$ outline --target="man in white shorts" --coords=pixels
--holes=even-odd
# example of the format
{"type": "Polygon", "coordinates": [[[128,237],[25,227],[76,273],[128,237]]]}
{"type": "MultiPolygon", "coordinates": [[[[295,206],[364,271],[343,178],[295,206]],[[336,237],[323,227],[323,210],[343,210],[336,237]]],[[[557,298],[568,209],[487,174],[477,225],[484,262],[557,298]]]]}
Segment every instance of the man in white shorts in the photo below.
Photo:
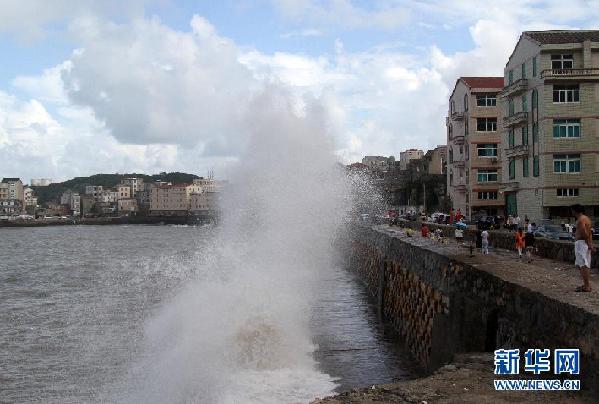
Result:
{"type": "Polygon", "coordinates": [[[575,289],[578,292],[591,292],[590,279],[591,255],[593,248],[591,222],[589,218],[584,213],[584,209],[580,204],[571,205],[571,209],[576,219],[575,244],[575,265],[578,266],[583,280],[583,285],[575,289]]]}

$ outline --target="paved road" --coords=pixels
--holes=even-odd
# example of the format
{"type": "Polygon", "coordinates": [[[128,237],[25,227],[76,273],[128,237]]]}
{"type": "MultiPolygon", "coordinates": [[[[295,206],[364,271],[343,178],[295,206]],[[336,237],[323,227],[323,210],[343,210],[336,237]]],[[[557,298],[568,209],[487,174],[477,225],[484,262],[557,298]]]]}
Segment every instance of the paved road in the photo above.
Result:
{"type": "Polygon", "coordinates": [[[599,314],[599,275],[595,269],[591,274],[591,283],[593,291],[589,293],[580,293],[573,290],[582,283],[579,272],[575,266],[566,262],[536,257],[530,265],[523,259],[519,259],[516,249],[512,251],[490,248],[490,255],[483,255],[479,249],[475,249],[474,256],[470,257],[469,243],[460,244],[452,239],[444,243],[428,238],[421,237],[419,232],[414,232],[412,237],[408,237],[402,229],[385,225],[379,225],[374,228],[391,236],[400,238],[415,245],[447,255],[497,276],[506,281],[517,284],[545,295],[549,297],[581,308],[595,314],[599,314]]]}

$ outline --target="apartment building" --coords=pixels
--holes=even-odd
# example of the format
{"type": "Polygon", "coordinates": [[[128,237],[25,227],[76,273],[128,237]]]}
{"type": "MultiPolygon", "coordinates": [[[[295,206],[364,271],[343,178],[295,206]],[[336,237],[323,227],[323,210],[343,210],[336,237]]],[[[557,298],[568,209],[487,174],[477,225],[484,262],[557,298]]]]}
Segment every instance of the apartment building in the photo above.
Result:
{"type": "Polygon", "coordinates": [[[567,218],[571,216],[569,206],[577,202],[587,208],[587,213],[593,216],[599,216],[599,31],[562,30],[558,31],[529,31],[523,32],[504,69],[504,87],[500,98],[502,111],[506,114],[502,121],[505,152],[501,154],[504,174],[500,191],[505,197],[507,213],[534,220],[567,218]]]}
{"type": "Polygon", "coordinates": [[[406,170],[408,167],[409,163],[413,160],[420,159],[424,156],[424,152],[422,150],[414,149],[408,149],[408,150],[401,152],[400,153],[400,159],[399,163],[401,171],[402,170],[406,170]]]}
{"type": "Polygon", "coordinates": [[[2,183],[7,185],[4,186],[6,190],[6,199],[12,199],[21,201],[22,204],[24,200],[24,187],[22,181],[18,178],[3,178],[2,183]]]}
{"type": "Polygon", "coordinates": [[[150,193],[150,212],[154,214],[182,214],[188,212],[190,209],[190,200],[192,194],[198,194],[202,192],[202,187],[200,184],[160,184],[152,187],[150,193]]]}
{"type": "Polygon", "coordinates": [[[118,195],[117,198],[120,199],[131,199],[134,194],[133,192],[132,194],[132,188],[128,185],[122,184],[120,184],[116,186],[116,191],[118,195]]]}
{"type": "Polygon", "coordinates": [[[85,195],[89,195],[93,197],[94,199],[98,200],[101,195],[103,191],[103,186],[99,186],[89,185],[85,187],[85,195]]]}
{"type": "Polygon", "coordinates": [[[478,214],[500,215],[504,214],[504,202],[499,195],[499,189],[502,173],[499,157],[501,144],[501,138],[499,125],[500,111],[497,105],[497,95],[503,88],[503,77],[459,77],[449,99],[449,111],[446,119],[448,164],[447,165],[447,188],[454,210],[458,210],[470,220],[478,214]]]}
{"type": "Polygon", "coordinates": [[[195,213],[203,213],[212,212],[218,210],[219,200],[219,192],[207,191],[199,193],[192,194],[190,198],[190,210],[195,213]]]}
{"type": "Polygon", "coordinates": [[[132,197],[134,196],[136,192],[143,190],[144,182],[143,178],[131,177],[127,178],[125,178],[121,181],[122,185],[124,185],[130,187],[131,198],[132,197]]]}
{"type": "Polygon", "coordinates": [[[438,145],[435,149],[429,150],[426,153],[423,157],[427,164],[427,174],[445,174],[446,170],[447,154],[447,146],[443,145],[438,145]]]}
{"type": "Polygon", "coordinates": [[[131,199],[119,199],[117,204],[118,210],[119,213],[123,213],[127,214],[138,210],[137,204],[137,200],[135,199],[129,198],[131,199]]]}

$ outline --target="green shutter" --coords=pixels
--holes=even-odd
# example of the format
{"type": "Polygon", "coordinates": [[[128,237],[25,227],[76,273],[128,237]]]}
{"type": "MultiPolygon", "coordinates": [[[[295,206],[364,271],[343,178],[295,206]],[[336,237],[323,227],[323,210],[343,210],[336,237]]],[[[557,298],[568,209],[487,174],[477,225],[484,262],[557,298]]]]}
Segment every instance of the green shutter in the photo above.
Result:
{"type": "Polygon", "coordinates": [[[510,70],[508,73],[508,84],[512,84],[513,82],[513,70],[510,70]]]}
{"type": "Polygon", "coordinates": [[[532,91],[532,107],[533,109],[538,107],[538,92],[536,89],[532,91]]]}
{"type": "Polygon", "coordinates": [[[526,94],[522,96],[522,110],[523,112],[527,112],[528,111],[527,98],[526,94]]]}
{"type": "Polygon", "coordinates": [[[515,159],[511,159],[509,162],[509,179],[514,179],[515,177],[515,159]]]}
{"type": "Polygon", "coordinates": [[[510,129],[509,134],[508,141],[509,147],[514,147],[515,142],[514,139],[514,129],[510,129]]]}
{"type": "Polygon", "coordinates": [[[526,125],[521,128],[522,134],[522,144],[524,145],[528,145],[528,125],[526,125]]]}
{"type": "Polygon", "coordinates": [[[523,161],[523,177],[528,177],[529,175],[529,160],[528,158],[524,158],[523,161]]]}
{"type": "Polygon", "coordinates": [[[538,156],[534,156],[533,159],[533,175],[534,177],[538,177],[539,175],[539,158],[538,156]]]}
{"type": "Polygon", "coordinates": [[[535,57],[533,57],[532,62],[532,76],[535,77],[537,76],[537,58],[535,57]]]}
{"type": "Polygon", "coordinates": [[[521,78],[524,79],[526,78],[526,67],[524,62],[521,66],[521,78]]]}

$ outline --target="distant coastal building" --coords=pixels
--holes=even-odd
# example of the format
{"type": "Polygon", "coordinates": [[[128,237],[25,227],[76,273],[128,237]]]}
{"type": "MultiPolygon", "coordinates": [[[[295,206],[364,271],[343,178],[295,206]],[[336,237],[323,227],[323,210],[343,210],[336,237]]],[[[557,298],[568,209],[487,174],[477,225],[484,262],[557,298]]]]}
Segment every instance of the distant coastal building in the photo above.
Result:
{"type": "Polygon", "coordinates": [[[409,163],[413,160],[420,159],[424,156],[424,152],[422,150],[416,149],[409,149],[403,152],[400,152],[400,160],[399,162],[401,171],[402,170],[406,170],[408,167],[409,163]]]}
{"type": "Polygon", "coordinates": [[[394,165],[395,161],[394,156],[384,157],[386,156],[365,156],[362,160],[362,164],[367,166],[373,170],[388,171],[389,167],[394,165]]]}
{"type": "Polygon", "coordinates": [[[424,156],[424,160],[426,161],[427,165],[427,174],[446,174],[447,152],[447,146],[443,145],[438,145],[434,150],[428,150],[424,156]]]}
{"type": "Polygon", "coordinates": [[[117,203],[118,212],[122,214],[124,213],[128,213],[135,212],[139,209],[137,207],[137,203],[136,199],[128,198],[130,199],[119,199],[117,203]]]}
{"type": "Polygon", "coordinates": [[[124,185],[130,187],[131,191],[130,190],[131,196],[132,198],[137,192],[142,190],[144,185],[144,181],[143,178],[131,177],[128,178],[124,178],[121,182],[123,186],[124,185]]]}
{"type": "Polygon", "coordinates": [[[0,214],[11,215],[20,214],[24,212],[25,208],[25,204],[24,187],[22,181],[18,178],[4,178],[0,184],[0,214]]]}
{"type": "Polygon", "coordinates": [[[37,186],[41,187],[50,185],[51,183],[52,185],[52,179],[42,178],[38,178],[40,179],[31,179],[30,184],[30,186],[37,186]]]}
{"type": "Polygon", "coordinates": [[[102,194],[103,190],[103,186],[87,185],[85,188],[85,195],[91,195],[94,199],[98,199],[101,194],[102,194]]]}

